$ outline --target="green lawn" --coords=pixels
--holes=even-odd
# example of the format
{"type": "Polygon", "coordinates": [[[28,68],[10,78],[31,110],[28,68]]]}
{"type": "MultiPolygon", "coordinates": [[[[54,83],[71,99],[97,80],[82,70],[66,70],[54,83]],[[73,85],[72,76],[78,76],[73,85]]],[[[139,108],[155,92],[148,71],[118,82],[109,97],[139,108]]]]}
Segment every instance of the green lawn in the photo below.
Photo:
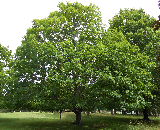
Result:
{"type": "Polygon", "coordinates": [[[160,118],[149,117],[153,121],[149,123],[141,123],[136,122],[138,118],[139,119],[141,119],[144,117],[133,115],[134,116],[128,115],[120,115],[100,114],[91,114],[91,116],[87,117],[86,115],[82,113],[82,126],[79,127],[75,125],[75,114],[71,112],[62,113],[62,117],[61,121],[59,118],[59,114],[48,113],[28,112],[16,112],[12,113],[0,113],[0,130],[160,130],[160,118]]]}

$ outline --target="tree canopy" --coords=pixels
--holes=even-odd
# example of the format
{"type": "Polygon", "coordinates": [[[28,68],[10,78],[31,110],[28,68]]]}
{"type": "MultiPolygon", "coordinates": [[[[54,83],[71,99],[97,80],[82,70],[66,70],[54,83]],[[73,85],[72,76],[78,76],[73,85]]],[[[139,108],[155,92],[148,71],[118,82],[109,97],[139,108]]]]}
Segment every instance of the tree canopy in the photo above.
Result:
{"type": "Polygon", "coordinates": [[[151,27],[154,23],[156,20],[155,18],[151,17],[145,13],[143,9],[138,9],[140,10],[134,9],[127,9],[123,10],[121,9],[118,14],[114,16],[112,20],[109,20],[110,27],[108,28],[117,29],[119,31],[121,31],[126,37],[126,38],[130,43],[130,44],[139,46],[139,47],[141,51],[144,50],[145,46],[152,40],[153,30],[151,27]]]}
{"type": "Polygon", "coordinates": [[[116,15],[114,16],[112,20],[109,20],[111,30],[112,29],[116,29],[124,34],[128,42],[130,42],[130,44],[135,45],[139,47],[139,52],[143,54],[144,53],[146,53],[147,54],[149,58],[148,60],[153,62],[157,65],[149,71],[153,74],[152,75],[154,84],[157,86],[157,90],[155,87],[153,92],[152,92],[154,96],[155,93],[158,97],[157,91],[156,94],[154,91],[155,91],[159,90],[160,82],[160,74],[158,70],[160,63],[157,59],[158,59],[159,53],[160,44],[159,40],[160,36],[159,34],[159,30],[155,31],[154,23],[156,22],[156,19],[145,13],[143,9],[138,9],[140,10],[134,9],[127,9],[123,10],[119,10],[121,11],[116,15]]]}

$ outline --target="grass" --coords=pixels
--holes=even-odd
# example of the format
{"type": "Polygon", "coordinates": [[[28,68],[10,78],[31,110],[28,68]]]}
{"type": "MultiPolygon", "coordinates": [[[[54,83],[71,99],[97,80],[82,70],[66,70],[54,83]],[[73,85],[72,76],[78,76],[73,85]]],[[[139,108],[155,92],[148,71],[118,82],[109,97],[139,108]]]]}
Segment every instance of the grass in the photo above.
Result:
{"type": "Polygon", "coordinates": [[[89,117],[82,113],[82,126],[76,126],[75,123],[75,114],[71,112],[62,113],[62,117],[61,121],[59,118],[59,114],[48,113],[30,112],[16,112],[12,113],[0,113],[0,130],[66,130],[95,130],[159,130],[160,128],[160,118],[149,117],[152,121],[149,123],[138,121],[136,120],[144,118],[142,116],[130,115],[120,115],[100,114],[92,114],[89,117]]]}

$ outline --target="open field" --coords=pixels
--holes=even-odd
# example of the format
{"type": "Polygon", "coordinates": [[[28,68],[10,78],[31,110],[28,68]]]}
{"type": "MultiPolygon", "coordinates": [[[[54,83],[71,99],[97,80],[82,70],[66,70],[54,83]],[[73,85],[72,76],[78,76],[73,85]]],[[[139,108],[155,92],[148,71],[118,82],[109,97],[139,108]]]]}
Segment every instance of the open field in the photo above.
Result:
{"type": "Polygon", "coordinates": [[[79,126],[79,127],[75,125],[75,114],[71,112],[68,112],[62,113],[62,117],[61,121],[59,118],[59,114],[48,113],[30,112],[16,112],[12,113],[0,113],[0,130],[90,130],[88,129],[95,130],[159,130],[160,128],[160,118],[149,117],[152,121],[149,123],[141,123],[136,122],[138,118],[142,120],[143,116],[131,115],[121,115],[101,114],[95,114],[93,113],[89,115],[92,115],[88,117],[87,115],[82,113],[82,126],[79,126]]]}

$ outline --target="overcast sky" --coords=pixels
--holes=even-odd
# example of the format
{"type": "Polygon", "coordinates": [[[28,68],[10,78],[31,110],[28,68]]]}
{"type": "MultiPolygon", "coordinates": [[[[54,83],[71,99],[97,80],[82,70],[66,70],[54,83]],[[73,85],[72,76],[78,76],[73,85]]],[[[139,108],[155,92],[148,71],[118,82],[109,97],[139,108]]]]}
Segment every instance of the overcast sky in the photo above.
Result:
{"type": "MultiPolygon", "coordinates": [[[[32,22],[30,22],[34,19],[41,19],[47,17],[48,17],[49,13],[58,10],[57,6],[59,2],[63,2],[66,3],[66,0],[0,0],[0,43],[5,47],[9,46],[9,49],[13,51],[14,54],[15,52],[17,47],[21,45],[22,37],[26,34],[26,30],[30,27],[32,27],[32,22]]],[[[148,14],[152,17],[152,16],[157,19],[158,19],[158,15],[160,15],[160,10],[158,7],[158,0],[71,0],[68,2],[76,2],[76,1],[83,4],[84,5],[88,5],[91,3],[95,4],[95,5],[99,6],[102,16],[103,23],[108,25],[108,21],[110,18],[111,20],[114,15],[118,13],[120,9],[129,8],[133,8],[138,9],[142,8],[148,14]]]]}

